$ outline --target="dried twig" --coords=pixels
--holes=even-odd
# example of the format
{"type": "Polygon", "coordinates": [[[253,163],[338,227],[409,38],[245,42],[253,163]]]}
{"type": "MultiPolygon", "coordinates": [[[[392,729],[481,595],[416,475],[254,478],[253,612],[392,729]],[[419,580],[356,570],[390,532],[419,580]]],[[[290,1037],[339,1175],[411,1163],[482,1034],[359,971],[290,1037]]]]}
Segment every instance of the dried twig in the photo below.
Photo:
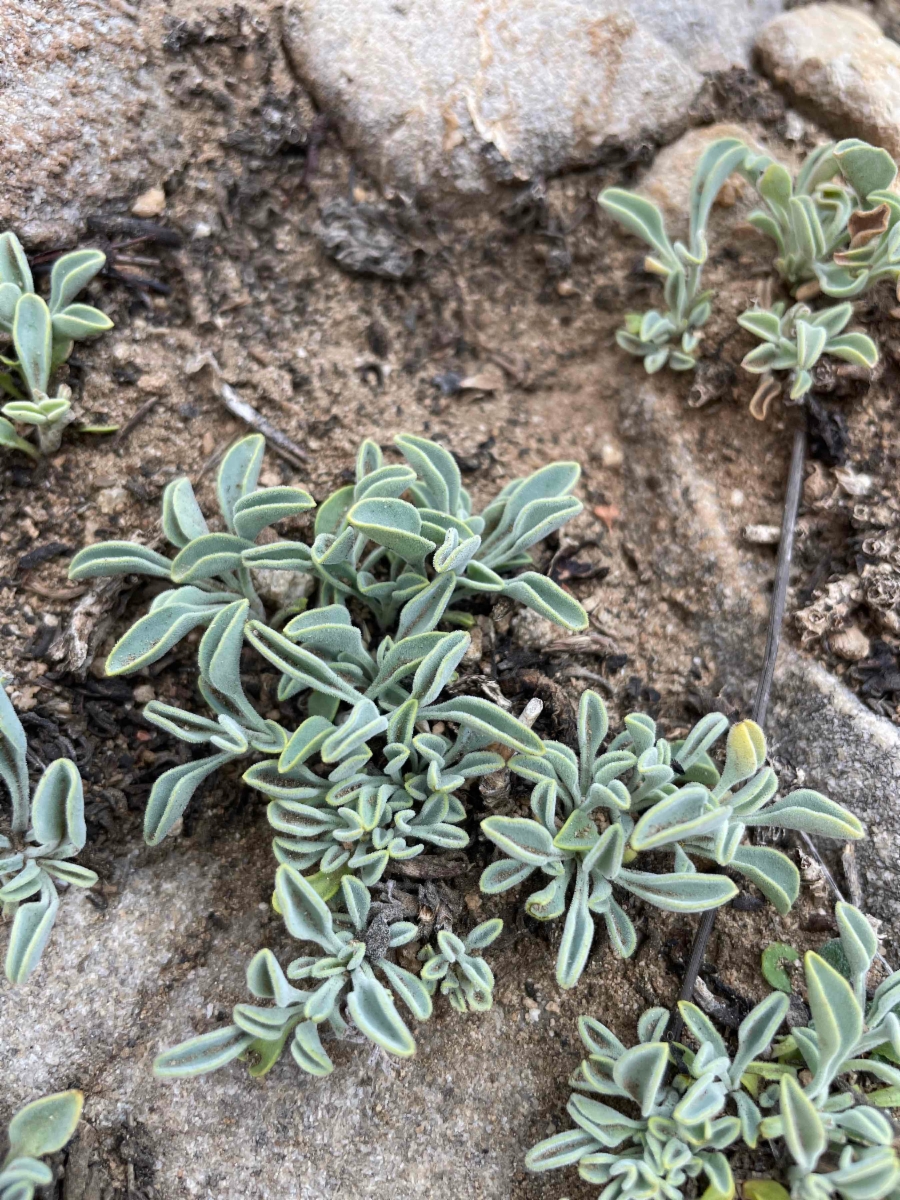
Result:
{"type": "Polygon", "coordinates": [[[113,449],[118,449],[124,441],[162,399],[161,394],[151,397],[138,408],[119,430],[113,439],[111,444],[113,449]]]}
{"type": "Polygon", "coordinates": [[[226,408],[233,414],[263,435],[274,451],[294,467],[301,468],[308,457],[305,451],[298,446],[280,430],[275,427],[246,401],[242,400],[229,384],[222,381],[219,394],[226,408]]]}
{"type": "MultiPolygon", "coordinates": [[[[797,518],[802,487],[806,450],[806,432],[799,429],[795,434],[782,522],[781,533],[764,660],[752,711],[752,718],[760,725],[764,724],[770,697],[783,621],[797,518]]],[[[691,1001],[706,948],[715,921],[716,908],[703,913],[693,944],[678,1000],[691,1001]]],[[[676,1042],[683,1031],[683,1022],[676,1005],[673,1011],[673,1018],[668,1037],[676,1042]]]]}

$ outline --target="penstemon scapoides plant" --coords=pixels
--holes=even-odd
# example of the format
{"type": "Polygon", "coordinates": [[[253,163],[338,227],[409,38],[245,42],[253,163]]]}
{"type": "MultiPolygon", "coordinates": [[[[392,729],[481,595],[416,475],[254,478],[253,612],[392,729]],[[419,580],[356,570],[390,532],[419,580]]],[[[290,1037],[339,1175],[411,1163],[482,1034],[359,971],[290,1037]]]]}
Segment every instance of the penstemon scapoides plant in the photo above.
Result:
{"type": "Polygon", "coordinates": [[[0,1200],[33,1200],[36,1188],[44,1188],[53,1183],[54,1173],[41,1159],[62,1149],[74,1134],[80,1119],[84,1099],[81,1092],[72,1090],[47,1096],[27,1104],[13,1115],[7,1130],[8,1151],[0,1166],[0,1200]]]}
{"type": "Polygon", "coordinates": [[[543,756],[517,755],[509,760],[510,770],[534,783],[531,799],[532,818],[492,816],[483,821],[480,829],[505,855],[487,867],[481,878],[481,891],[492,894],[507,890],[539,871],[550,881],[526,900],[526,911],[539,921],[566,917],[557,960],[557,980],[561,987],[573,988],[584,969],[594,937],[594,914],[603,917],[612,946],[625,958],[635,952],[636,934],[631,920],[614,897],[617,887],[667,911],[699,912],[722,905],[738,893],[734,884],[726,875],[697,872],[692,854],[739,872],[759,888],[781,913],[787,912],[799,894],[800,876],[792,861],[774,848],[742,844],[747,827],[791,829],[837,838],[859,839],[863,831],[859,821],[840,805],[811,789],[800,789],[776,800],[778,781],[767,760],[763,731],[752,721],[739,722],[728,731],[725,759],[721,774],[708,753],[729,726],[726,717],[713,713],[702,719],[681,742],[659,738],[654,720],[638,712],[625,717],[625,729],[602,751],[609,720],[601,697],[589,690],[582,693],[578,718],[578,755],[561,743],[546,741],[543,756]],[[673,869],[663,874],[634,869],[640,855],[662,850],[674,854],[673,869]]]}
{"type": "Polygon", "coordinates": [[[754,1008],[740,1025],[734,1052],[700,1008],[682,1001],[678,1007],[695,1048],[663,1040],[670,1014],[660,1007],[645,1011],[638,1024],[638,1045],[628,1049],[609,1028],[589,1016],[579,1019],[579,1032],[590,1054],[570,1081],[574,1089],[567,1110],[576,1127],[540,1142],[525,1157],[529,1170],[543,1171],[577,1164],[581,1178],[604,1186],[603,1200],[645,1200],[648,1196],[680,1200],[692,1179],[705,1175],[707,1200],[730,1200],[736,1189],[726,1150],[739,1143],[754,1151],[762,1139],[783,1143],[794,1164],[785,1171],[789,1191],[772,1179],[744,1183],[747,1200],[828,1200],[885,1200],[900,1189],[900,1166],[891,1121],[880,1109],[897,1105],[900,1070],[884,1057],[884,1051],[900,1052],[900,971],[882,982],[866,1005],[866,978],[877,949],[877,938],[863,914],[848,904],[837,905],[841,943],[849,966],[848,980],[816,953],[807,953],[804,966],[812,1024],[793,1027],[787,1037],[774,1041],[790,1004],[788,997],[776,991],[754,1008]],[[639,1116],[606,1102],[636,1106],[639,1116]]]}
{"type": "Polygon", "coordinates": [[[642,359],[647,374],[653,374],[666,365],[675,370],[692,370],[696,364],[701,328],[710,317],[712,292],[701,290],[702,270],[708,256],[706,228],[713,204],[724,182],[748,158],[748,147],[737,139],[720,139],[708,147],[699,160],[692,182],[690,202],[688,244],[670,241],[660,209],[646,198],[624,189],[609,188],[600,193],[599,202],[602,208],[650,246],[651,252],[645,260],[645,269],[664,278],[665,311],[626,314],[624,327],[617,332],[616,339],[621,348],[642,359]]]}
{"type": "MultiPolygon", "coordinates": [[[[556,583],[532,570],[510,575],[532,562],[527,550],[579,512],[582,504],[569,494],[580,474],[576,463],[553,464],[507,486],[482,514],[474,517],[452,455],[428,440],[404,435],[397,443],[412,466],[384,465],[379,447],[365,441],[357,462],[357,484],[334,493],[319,507],[313,544],[285,539],[256,545],[258,534],[275,523],[315,507],[304,488],[256,488],[265,442],[257,435],[239,441],[224,459],[218,477],[218,503],[229,533],[210,533],[187,479],[170,483],[163,497],[163,531],[179,552],[173,560],[133,542],[101,543],[78,552],[70,568],[71,579],[134,573],[169,579],[178,586],[158,594],[149,611],[118,642],[107,659],[108,674],[125,674],[155,662],[194,628],[207,627],[198,652],[200,691],[216,715],[215,721],[158,704],[147,708],[147,717],[190,744],[209,744],[216,754],[162,775],[150,797],[146,830],[148,841],[157,842],[174,823],[201,781],[221,764],[251,753],[278,756],[277,771],[261,763],[248,782],[280,785],[261,788],[276,800],[334,801],[334,784],[345,783],[341,801],[355,802],[353,773],[372,756],[366,744],[389,731],[384,770],[365,784],[374,789],[391,786],[391,794],[360,799],[368,811],[347,819],[369,835],[432,794],[453,791],[447,783],[408,790],[400,766],[437,777],[441,767],[457,763],[464,779],[502,766],[495,756],[462,758],[503,738],[493,726],[509,727],[502,710],[486,701],[463,696],[441,709],[435,702],[469,644],[466,635],[435,633],[439,621],[468,624],[470,614],[449,608],[450,602],[483,593],[511,597],[571,630],[584,629],[588,618],[579,604],[556,583]],[[279,702],[311,690],[310,717],[294,734],[259,716],[243,693],[238,663],[245,640],[280,669],[279,702]],[[293,616],[280,632],[276,628],[291,612],[276,613],[269,623],[253,582],[254,569],[300,573],[314,582],[318,607],[293,616]],[[472,731],[463,738],[414,741],[414,720],[449,718],[465,711],[472,731]],[[367,648],[347,606],[354,601],[365,606],[384,631],[376,646],[367,648]],[[303,763],[321,748],[334,767],[326,787],[303,763]],[[349,721],[337,716],[341,701],[354,708],[349,721]]],[[[435,802],[418,825],[446,827],[462,818],[457,805],[435,802]]],[[[539,743],[532,733],[514,721],[517,750],[539,743]]],[[[303,837],[302,820],[289,821],[281,831],[303,837]]],[[[383,851],[380,834],[365,837],[366,850],[383,851]]],[[[320,842],[330,831],[321,827],[312,840],[320,842]]]]}
{"type": "Polygon", "coordinates": [[[0,824],[0,901],[4,915],[14,915],[5,964],[6,974],[11,983],[23,983],[35,968],[46,945],[56,919],[59,903],[56,882],[88,888],[98,881],[96,873],[71,861],[86,844],[82,781],[74,762],[65,758],[55,760],[45,770],[32,794],[29,786],[25,732],[5,691],[0,685],[0,776],[8,791],[12,805],[11,820],[0,824]]]}
{"type": "MultiPolygon", "coordinates": [[[[813,386],[812,368],[825,354],[871,369],[878,363],[878,349],[872,339],[860,332],[842,333],[852,316],[852,306],[849,302],[829,307],[815,314],[806,303],[797,303],[785,312],[784,302],[776,302],[771,309],[755,309],[746,311],[737,318],[739,325],[759,339],[762,343],[746,355],[741,364],[748,372],[765,375],[768,381],[773,371],[789,371],[791,380],[790,399],[799,401],[813,386]]],[[[751,412],[758,417],[765,417],[766,400],[772,397],[774,390],[763,383],[751,403],[751,412]]]]}
{"type": "Polygon", "coordinates": [[[0,409],[0,446],[19,450],[33,457],[58,450],[63,430],[73,419],[70,388],[61,384],[54,397],[47,395],[52,374],[69,357],[75,341],[99,335],[113,327],[107,315],[89,305],[72,301],[105,265],[105,255],[97,249],[76,250],[57,259],[52,269],[49,302],[35,293],[32,274],[20,242],[12,232],[0,234],[0,333],[11,338],[15,358],[1,357],[0,388],[13,398],[0,409]],[[16,433],[14,422],[34,428],[38,439],[37,445],[16,433]]]}

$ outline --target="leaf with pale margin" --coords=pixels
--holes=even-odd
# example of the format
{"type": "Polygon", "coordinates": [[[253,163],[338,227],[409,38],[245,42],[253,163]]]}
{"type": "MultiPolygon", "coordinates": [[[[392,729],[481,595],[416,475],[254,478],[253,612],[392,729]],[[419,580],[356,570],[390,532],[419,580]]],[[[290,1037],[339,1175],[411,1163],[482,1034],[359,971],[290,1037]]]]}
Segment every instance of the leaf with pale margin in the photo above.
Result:
{"type": "Polygon", "coordinates": [[[84,1100],[83,1093],[72,1090],[47,1096],[27,1104],[15,1114],[9,1124],[7,1134],[9,1145],[10,1157],[28,1156],[36,1158],[55,1153],[62,1149],[72,1137],[80,1119],[84,1100]]]}

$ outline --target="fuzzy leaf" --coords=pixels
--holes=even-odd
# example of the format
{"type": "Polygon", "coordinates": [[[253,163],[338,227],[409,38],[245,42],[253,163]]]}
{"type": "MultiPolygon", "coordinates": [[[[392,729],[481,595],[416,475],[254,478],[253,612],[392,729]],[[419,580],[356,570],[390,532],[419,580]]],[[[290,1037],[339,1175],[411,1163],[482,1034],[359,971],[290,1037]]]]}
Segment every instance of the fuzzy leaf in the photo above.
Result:
{"type": "Polygon", "coordinates": [[[106,255],[98,249],[88,248],[66,254],[57,259],[51,271],[51,285],[49,305],[51,313],[55,314],[66,308],[87,285],[105,267],[106,255]]]}
{"type": "Polygon", "coordinates": [[[180,549],[184,547],[191,541],[208,534],[208,527],[196,500],[190,480],[186,478],[180,478],[169,483],[164,490],[162,502],[162,522],[164,534],[170,543],[180,549]]]}
{"type": "Polygon", "coordinates": [[[624,869],[619,873],[617,882],[642,899],[662,909],[678,912],[699,912],[718,907],[732,899],[737,893],[737,887],[726,876],[697,873],[689,874],[656,874],[624,869]]]}
{"type": "Polygon", "coordinates": [[[83,809],[83,791],[81,778],[75,765],[70,759],[58,759],[48,766],[37,785],[32,801],[32,822],[37,839],[41,844],[50,845],[67,840],[79,849],[83,848],[87,837],[83,809]]]}
{"type": "Polygon", "coordinates": [[[675,257],[666,230],[662,215],[658,207],[648,200],[628,190],[616,188],[607,188],[600,194],[599,201],[601,207],[629,230],[658,251],[665,261],[670,261],[675,257]]]}
{"type": "Polygon", "coordinates": [[[206,1073],[218,1069],[242,1054],[254,1040],[253,1036],[240,1029],[237,1025],[231,1025],[188,1040],[164,1052],[157,1057],[153,1065],[154,1074],[162,1078],[189,1077],[206,1073]]]}
{"type": "Polygon", "coordinates": [[[5,967],[6,975],[12,984],[24,983],[36,966],[43,952],[55,921],[58,908],[58,899],[54,894],[48,898],[20,905],[15,914],[6,957],[5,967]]]}
{"type": "Polygon", "coordinates": [[[593,918],[587,904],[590,879],[586,872],[580,870],[577,874],[557,957],[556,976],[559,987],[566,989],[574,987],[583,972],[590,950],[594,934],[593,918]]]}
{"type": "Polygon", "coordinates": [[[575,1164],[585,1155],[596,1149],[598,1144],[594,1136],[577,1127],[545,1139],[530,1149],[525,1157],[525,1166],[533,1172],[541,1172],[560,1168],[575,1164]]]}
{"type": "Polygon", "coordinates": [[[435,543],[420,536],[422,520],[414,506],[403,500],[387,498],[372,498],[358,502],[352,508],[347,515],[348,523],[369,539],[391,551],[409,563],[419,563],[437,548],[435,543]]]}
{"type": "Polygon", "coordinates": [[[422,1021],[428,1020],[432,1013],[432,1000],[424,985],[417,976],[386,959],[381,959],[378,965],[385,975],[392,988],[417,1020],[422,1021]]]}
{"type": "Polygon", "coordinates": [[[213,578],[225,572],[234,571],[240,568],[242,551],[252,549],[252,542],[229,533],[210,533],[194,539],[181,550],[171,564],[171,579],[177,583],[189,583],[213,578]]]}
{"type": "Polygon", "coordinates": [[[170,769],[157,778],[152,788],[145,812],[144,827],[145,841],[150,845],[158,845],[183,814],[194,793],[201,783],[220,766],[234,757],[232,753],[222,752],[196,762],[189,762],[170,769]]]}
{"type": "Polygon", "coordinates": [[[254,434],[239,440],[228,451],[222,461],[217,478],[217,496],[221,512],[230,531],[235,532],[234,517],[235,506],[240,499],[255,491],[265,449],[265,438],[260,434],[254,434]]]}
{"type": "Polygon", "coordinates": [[[482,821],[481,826],[482,832],[504,852],[522,863],[532,866],[541,866],[555,856],[553,840],[549,832],[535,821],[525,818],[493,816],[482,821]]]}
{"type": "Polygon", "coordinates": [[[802,1170],[812,1172],[826,1147],[827,1139],[825,1130],[816,1108],[792,1076],[785,1074],[780,1083],[780,1110],[784,1125],[784,1139],[795,1162],[802,1170]]]}
{"type": "Polygon", "coordinates": [[[7,1133],[11,1157],[27,1156],[38,1158],[55,1153],[62,1149],[72,1137],[80,1119],[84,1100],[82,1092],[73,1090],[47,1096],[27,1104],[17,1112],[10,1122],[7,1133]]]}
{"type": "Polygon", "coordinates": [[[505,583],[503,594],[529,607],[547,619],[574,632],[582,631],[588,627],[588,617],[581,604],[549,578],[532,571],[528,571],[505,583]]]}
{"type": "Polygon", "coordinates": [[[325,949],[332,950],[339,946],[333,929],[331,911],[306,878],[292,867],[282,865],[277,869],[275,892],[279,908],[289,932],[299,940],[314,941],[325,949]]]}
{"type": "Polygon", "coordinates": [[[744,875],[759,888],[780,914],[785,915],[799,896],[800,880],[799,872],[792,862],[782,853],[769,847],[742,845],[737,848],[729,864],[744,875]]]}
{"type": "Polygon", "coordinates": [[[219,611],[219,606],[172,603],[152,610],[136,622],[115,645],[107,658],[105,667],[107,675],[112,676],[126,674],[151,664],[159,659],[191,631],[201,625],[209,624],[219,611]]]}
{"type": "Polygon", "coordinates": [[[738,1032],[738,1048],[733,1060],[729,1073],[734,1090],[738,1087],[740,1079],[750,1062],[760,1054],[770,1045],[788,1010],[790,1002],[787,996],[779,992],[774,992],[754,1008],[740,1024],[738,1032]]]}
{"type": "Polygon", "coordinates": [[[303,513],[315,507],[315,501],[304,488],[282,486],[269,488],[241,496],[235,503],[233,509],[233,521],[235,532],[240,537],[253,542],[263,529],[280,521],[303,513]]]}
{"type": "Polygon", "coordinates": [[[107,315],[95,307],[84,304],[71,304],[52,316],[52,334],[57,339],[65,339],[80,340],[99,335],[113,328],[113,323],[107,315]]]}
{"type": "Polygon", "coordinates": [[[825,1092],[844,1059],[850,1055],[863,1030],[863,1014],[848,981],[816,953],[808,952],[804,958],[804,969],[807,982],[808,1000],[817,1037],[819,1061],[811,1086],[815,1095],[825,1092]]]}
{"type": "Polygon", "coordinates": [[[395,443],[421,478],[428,493],[430,507],[452,515],[457,515],[460,503],[461,475],[452,454],[433,441],[412,435],[405,434],[395,437],[395,443]]]}
{"type": "Polygon", "coordinates": [[[140,574],[170,579],[171,562],[161,554],[147,547],[132,542],[112,541],[89,546],[77,553],[70,564],[69,578],[78,581],[94,577],[140,574]]]}
{"type": "Polygon", "coordinates": [[[838,143],[834,148],[833,154],[843,175],[851,184],[861,198],[865,199],[874,191],[890,188],[897,174],[897,168],[890,153],[881,147],[872,146],[858,139],[848,138],[838,143]]]}
{"type": "Polygon", "coordinates": [[[863,998],[865,978],[872,962],[878,951],[878,938],[866,917],[856,908],[849,904],[839,901],[834,908],[840,934],[841,944],[848,961],[853,979],[861,979],[863,986],[863,998]]]}
{"type": "Polygon", "coordinates": [[[872,369],[877,365],[879,354],[877,346],[873,340],[865,334],[857,332],[853,332],[830,338],[825,349],[827,353],[849,362],[872,369]]]}
{"type": "Polygon", "coordinates": [[[505,858],[490,864],[481,875],[479,883],[480,890],[486,894],[497,894],[518,885],[531,875],[535,868],[532,864],[505,858]]]}
{"type": "Polygon", "coordinates": [[[29,783],[27,761],[27,742],[22,725],[4,688],[0,682],[0,775],[9,792],[12,803],[13,817],[13,828],[20,832],[26,832],[29,816],[29,783]]]}
{"type": "Polygon", "coordinates": [[[316,1077],[328,1076],[333,1070],[333,1065],[321,1042],[318,1026],[310,1021],[305,1021],[296,1027],[291,1049],[294,1059],[303,1070],[316,1077]]]}
{"type": "Polygon", "coordinates": [[[521,753],[541,756],[544,752],[544,743],[532,730],[488,700],[478,697],[461,695],[437,705],[432,705],[420,711],[420,719],[451,721],[485,735],[521,753]]]}
{"type": "Polygon", "coordinates": [[[347,1007],[354,1022],[364,1035],[388,1052],[399,1057],[411,1057],[415,1051],[415,1041],[399,1015],[389,992],[375,978],[368,978],[360,972],[355,972],[353,988],[348,998],[347,1007]]]}
{"type": "Polygon", "coordinates": [[[660,1042],[652,1042],[628,1049],[615,1063],[613,1070],[613,1079],[640,1107],[642,1116],[646,1118],[656,1104],[657,1093],[662,1084],[669,1058],[668,1044],[660,1042]]]}
{"type": "Polygon", "coordinates": [[[12,336],[20,370],[31,392],[47,393],[51,366],[52,338],[51,316],[46,303],[34,293],[26,293],[18,300],[13,320],[12,336]]]}
{"type": "Polygon", "coordinates": [[[842,806],[819,793],[810,789],[799,789],[775,801],[760,811],[743,817],[743,823],[748,826],[776,827],[801,831],[812,834],[842,839],[856,839],[863,836],[864,830],[858,819],[842,806]]]}
{"type": "Polygon", "coordinates": [[[23,292],[33,292],[34,288],[32,275],[23,249],[19,240],[14,233],[8,231],[0,235],[0,280],[14,284],[23,292]]]}

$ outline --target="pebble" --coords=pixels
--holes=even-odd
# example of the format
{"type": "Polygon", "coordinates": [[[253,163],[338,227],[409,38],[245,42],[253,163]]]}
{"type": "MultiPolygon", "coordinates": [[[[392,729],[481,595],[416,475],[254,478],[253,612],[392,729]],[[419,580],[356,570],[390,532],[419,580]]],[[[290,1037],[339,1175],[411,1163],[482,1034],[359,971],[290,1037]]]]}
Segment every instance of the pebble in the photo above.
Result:
{"type": "Polygon", "coordinates": [[[859,661],[870,657],[871,650],[869,638],[861,631],[857,625],[853,624],[831,635],[829,641],[832,650],[842,658],[851,661],[859,661]]]}
{"type": "Polygon", "coordinates": [[[160,216],[164,212],[166,205],[166,197],[163,188],[159,186],[153,186],[140,195],[133,203],[131,207],[131,214],[137,218],[150,219],[160,216]]]}
{"type": "Polygon", "coordinates": [[[125,488],[118,486],[113,486],[100,491],[97,497],[97,504],[101,513],[105,515],[111,515],[123,512],[129,503],[129,494],[125,488]]]}
{"type": "Polygon", "coordinates": [[[887,149],[895,158],[900,156],[900,45],[887,37],[870,17],[841,3],[809,4],[781,14],[764,27],[756,39],[760,65],[778,86],[785,88],[811,108],[822,125],[833,126],[839,137],[855,135],[887,149]]]}
{"type": "Polygon", "coordinates": [[[776,545],[780,540],[780,528],[774,525],[758,524],[748,524],[743,529],[742,534],[745,541],[755,544],[766,545],[776,545]]]}

